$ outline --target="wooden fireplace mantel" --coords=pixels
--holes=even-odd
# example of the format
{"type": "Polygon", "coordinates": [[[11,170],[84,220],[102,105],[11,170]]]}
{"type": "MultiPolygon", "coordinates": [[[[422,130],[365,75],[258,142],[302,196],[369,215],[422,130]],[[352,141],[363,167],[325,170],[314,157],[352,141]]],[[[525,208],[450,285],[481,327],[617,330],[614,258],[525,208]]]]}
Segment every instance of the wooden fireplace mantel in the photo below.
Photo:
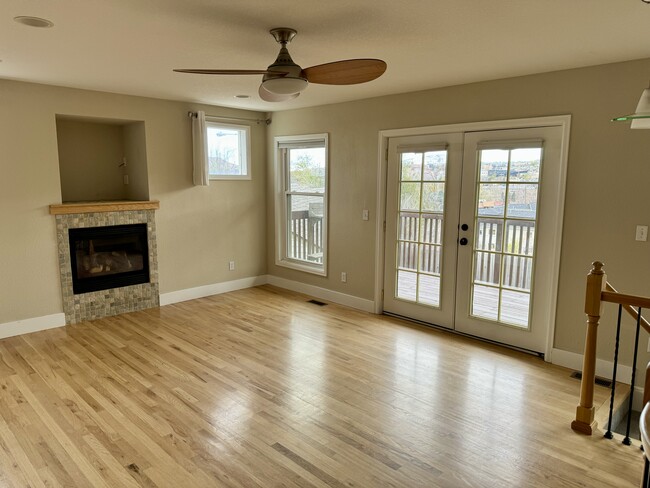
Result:
{"type": "Polygon", "coordinates": [[[155,210],[159,209],[160,205],[159,201],[155,200],[151,201],[111,201],[89,202],[80,202],[56,204],[49,205],[49,214],[54,215],[103,212],[114,212],[140,210],[155,210]]]}

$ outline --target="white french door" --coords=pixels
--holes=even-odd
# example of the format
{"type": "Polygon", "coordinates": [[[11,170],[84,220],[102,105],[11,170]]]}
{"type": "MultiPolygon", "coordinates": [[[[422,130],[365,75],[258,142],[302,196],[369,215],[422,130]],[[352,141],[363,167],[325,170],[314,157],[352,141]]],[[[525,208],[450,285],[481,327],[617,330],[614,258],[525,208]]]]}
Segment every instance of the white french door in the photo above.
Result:
{"type": "Polygon", "coordinates": [[[556,294],[553,271],[559,258],[556,242],[558,235],[556,219],[562,205],[561,147],[563,130],[560,126],[389,138],[388,154],[384,279],[384,311],[498,342],[541,353],[547,349],[548,333],[554,319],[550,311],[556,294]]]}

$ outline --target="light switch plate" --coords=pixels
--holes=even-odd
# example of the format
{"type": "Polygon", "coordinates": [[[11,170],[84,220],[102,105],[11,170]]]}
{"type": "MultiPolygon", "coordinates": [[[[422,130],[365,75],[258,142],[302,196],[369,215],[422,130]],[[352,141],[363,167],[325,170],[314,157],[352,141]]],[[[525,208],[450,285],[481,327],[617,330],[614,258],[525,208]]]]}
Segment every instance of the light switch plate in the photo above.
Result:
{"type": "Polygon", "coordinates": [[[636,228],[636,241],[647,241],[648,233],[648,226],[641,225],[637,225],[636,228]]]}

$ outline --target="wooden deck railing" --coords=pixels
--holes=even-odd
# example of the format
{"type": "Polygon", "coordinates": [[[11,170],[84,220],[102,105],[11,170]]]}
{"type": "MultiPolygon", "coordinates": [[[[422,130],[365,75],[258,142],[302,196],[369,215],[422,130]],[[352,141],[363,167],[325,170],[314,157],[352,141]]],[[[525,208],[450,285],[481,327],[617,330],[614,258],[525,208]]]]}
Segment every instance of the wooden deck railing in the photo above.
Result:
{"type": "MultiPolygon", "coordinates": [[[[535,229],[535,221],[509,220],[505,226],[501,219],[480,218],[476,234],[476,250],[493,252],[477,252],[474,272],[475,280],[491,283],[502,281],[505,285],[515,288],[530,289],[532,276],[532,252],[534,247],[535,229]],[[502,258],[500,253],[502,247],[507,254],[502,258]]],[[[416,270],[440,274],[443,221],[443,213],[431,213],[401,212],[399,227],[399,238],[401,242],[398,249],[398,266],[402,269],[416,270]],[[427,243],[420,249],[418,254],[418,243],[427,243]],[[421,262],[418,268],[418,258],[421,262]]]]}
{"type": "MultiPolygon", "coordinates": [[[[636,309],[650,308],[650,298],[629,295],[618,293],[614,287],[607,282],[606,275],[603,269],[603,263],[595,261],[587,278],[585,305],[585,312],[587,316],[587,327],[583,363],[579,405],[577,406],[575,419],[570,426],[574,430],[591,436],[596,426],[594,419],[595,409],[593,403],[595,380],[597,337],[598,328],[604,302],[619,304],[625,310],[637,321],[638,329],[642,328],[650,333],[650,323],[640,315],[636,309]]],[[[632,364],[632,383],[631,387],[633,392],[636,364],[632,364]]],[[[633,363],[636,363],[636,354],[638,343],[638,333],[637,331],[634,358],[633,363]]],[[[646,388],[645,396],[650,394],[650,389],[646,388]]],[[[616,351],[618,351],[618,337],[617,339],[616,351]]],[[[646,386],[648,381],[648,376],[646,376],[646,386]]],[[[615,366],[617,353],[615,352],[615,366]]]]}
{"type": "Polygon", "coordinates": [[[311,216],[308,210],[292,212],[289,233],[289,256],[293,258],[318,263],[322,263],[322,250],[323,236],[322,217],[317,217],[311,216]]]}

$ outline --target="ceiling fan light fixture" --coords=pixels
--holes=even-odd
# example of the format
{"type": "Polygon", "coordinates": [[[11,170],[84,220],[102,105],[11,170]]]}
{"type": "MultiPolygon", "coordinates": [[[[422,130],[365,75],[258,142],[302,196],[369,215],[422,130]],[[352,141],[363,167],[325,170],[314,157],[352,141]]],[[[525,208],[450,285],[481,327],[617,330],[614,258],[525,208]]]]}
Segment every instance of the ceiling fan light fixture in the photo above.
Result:
{"type": "Polygon", "coordinates": [[[262,82],[262,85],[266,91],[278,95],[290,95],[300,93],[307,87],[308,83],[306,79],[298,77],[292,77],[284,76],[286,77],[271,78],[267,79],[262,82]]]}
{"type": "Polygon", "coordinates": [[[645,89],[644,89],[637,105],[635,113],[615,118],[611,121],[622,122],[631,121],[631,129],[650,129],[650,87],[645,89]]]}

